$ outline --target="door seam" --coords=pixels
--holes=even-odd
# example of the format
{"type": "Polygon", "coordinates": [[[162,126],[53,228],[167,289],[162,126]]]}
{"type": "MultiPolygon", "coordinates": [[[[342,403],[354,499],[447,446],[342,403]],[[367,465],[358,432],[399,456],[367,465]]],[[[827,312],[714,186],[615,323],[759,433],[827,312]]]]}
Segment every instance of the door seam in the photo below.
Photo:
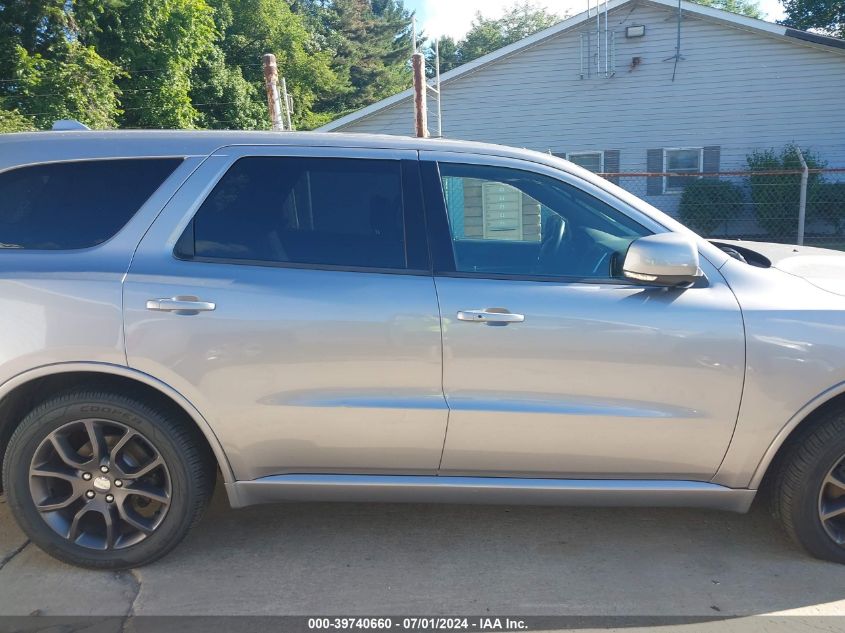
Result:
{"type": "Polygon", "coordinates": [[[191,158],[200,158],[199,162],[186,174],[173,192],[161,206],[153,219],[143,232],[140,238],[136,243],[128,261],[126,268],[121,277],[120,282],[121,314],[121,331],[125,366],[129,367],[126,331],[125,285],[141,245],[164,211],[195,173],[219,148],[204,155],[185,156],[183,160],[191,158]]]}
{"type": "Polygon", "coordinates": [[[451,414],[451,410],[445,390],[445,347],[443,327],[443,316],[435,276],[431,276],[437,304],[441,347],[441,393],[443,397],[447,412],[446,425],[441,449],[441,453],[437,468],[436,475],[439,476],[441,471],[446,442],[448,437],[449,425],[451,414]]]}

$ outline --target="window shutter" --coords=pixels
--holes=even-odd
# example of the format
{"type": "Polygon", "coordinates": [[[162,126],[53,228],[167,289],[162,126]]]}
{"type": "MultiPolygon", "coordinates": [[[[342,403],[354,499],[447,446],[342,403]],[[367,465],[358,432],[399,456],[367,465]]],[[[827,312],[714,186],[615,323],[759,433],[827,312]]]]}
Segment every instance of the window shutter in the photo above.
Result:
{"type": "Polygon", "coordinates": [[[703,148],[703,163],[702,168],[704,173],[709,174],[714,174],[720,172],[720,146],[708,146],[703,148]]]}
{"type": "MultiPolygon", "coordinates": [[[[647,152],[647,163],[646,170],[650,173],[661,173],[663,170],[663,149],[649,149],[647,152]]],[[[647,195],[658,195],[662,193],[662,176],[647,176],[646,191],[647,195]]]]}
{"type": "MultiPolygon", "coordinates": [[[[604,172],[608,174],[620,173],[620,150],[604,150],[604,172]]],[[[619,184],[619,178],[612,176],[606,176],[607,180],[615,184],[619,184]]]]}

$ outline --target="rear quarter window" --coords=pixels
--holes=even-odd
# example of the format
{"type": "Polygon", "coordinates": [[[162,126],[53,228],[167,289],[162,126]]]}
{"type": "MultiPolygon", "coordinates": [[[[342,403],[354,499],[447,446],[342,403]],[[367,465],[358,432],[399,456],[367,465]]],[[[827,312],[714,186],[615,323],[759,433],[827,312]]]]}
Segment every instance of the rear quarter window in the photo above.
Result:
{"type": "Polygon", "coordinates": [[[0,173],[0,249],[66,250],[93,247],[110,239],[123,227],[182,161],[179,157],[148,159],[113,159],[40,164],[17,168],[0,173]]]}

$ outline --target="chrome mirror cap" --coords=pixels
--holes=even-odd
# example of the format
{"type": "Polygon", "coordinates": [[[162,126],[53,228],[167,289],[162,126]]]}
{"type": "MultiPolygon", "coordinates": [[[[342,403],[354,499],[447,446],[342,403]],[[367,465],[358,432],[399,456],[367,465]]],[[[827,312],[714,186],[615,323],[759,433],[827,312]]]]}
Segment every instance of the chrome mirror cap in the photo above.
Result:
{"type": "Polygon", "coordinates": [[[630,280],[650,285],[669,286],[688,286],[704,276],[699,265],[700,261],[697,245],[691,238],[681,234],[669,232],[646,236],[632,242],[625,257],[623,265],[623,276],[630,280]]]}

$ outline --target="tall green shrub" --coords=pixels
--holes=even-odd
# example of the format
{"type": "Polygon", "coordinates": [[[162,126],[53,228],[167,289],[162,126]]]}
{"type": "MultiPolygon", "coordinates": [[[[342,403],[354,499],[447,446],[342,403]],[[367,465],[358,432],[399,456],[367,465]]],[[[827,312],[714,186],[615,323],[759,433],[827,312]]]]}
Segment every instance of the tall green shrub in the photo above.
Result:
{"type": "MultiPolygon", "coordinates": [[[[779,152],[772,149],[755,151],[747,156],[748,169],[752,172],[748,179],[757,220],[760,226],[768,233],[770,238],[778,240],[793,239],[797,233],[800,193],[801,172],[802,168],[797,147],[790,143],[779,152]],[[789,172],[787,173],[764,173],[766,172],[789,172]]],[[[804,159],[811,170],[823,168],[827,164],[811,151],[803,150],[804,159]]],[[[812,191],[822,180],[822,175],[811,171],[808,178],[808,200],[812,191]]]]}
{"type": "Polygon", "coordinates": [[[712,235],[719,226],[725,226],[728,221],[737,217],[741,214],[744,202],[742,191],[736,184],[714,178],[702,178],[691,182],[685,187],[680,201],[679,212],[682,221],[689,226],[704,236],[712,235]]]}
{"type": "Polygon", "coordinates": [[[820,182],[808,193],[807,212],[807,220],[821,222],[830,226],[838,235],[842,235],[845,228],[845,182],[820,182]]]}

